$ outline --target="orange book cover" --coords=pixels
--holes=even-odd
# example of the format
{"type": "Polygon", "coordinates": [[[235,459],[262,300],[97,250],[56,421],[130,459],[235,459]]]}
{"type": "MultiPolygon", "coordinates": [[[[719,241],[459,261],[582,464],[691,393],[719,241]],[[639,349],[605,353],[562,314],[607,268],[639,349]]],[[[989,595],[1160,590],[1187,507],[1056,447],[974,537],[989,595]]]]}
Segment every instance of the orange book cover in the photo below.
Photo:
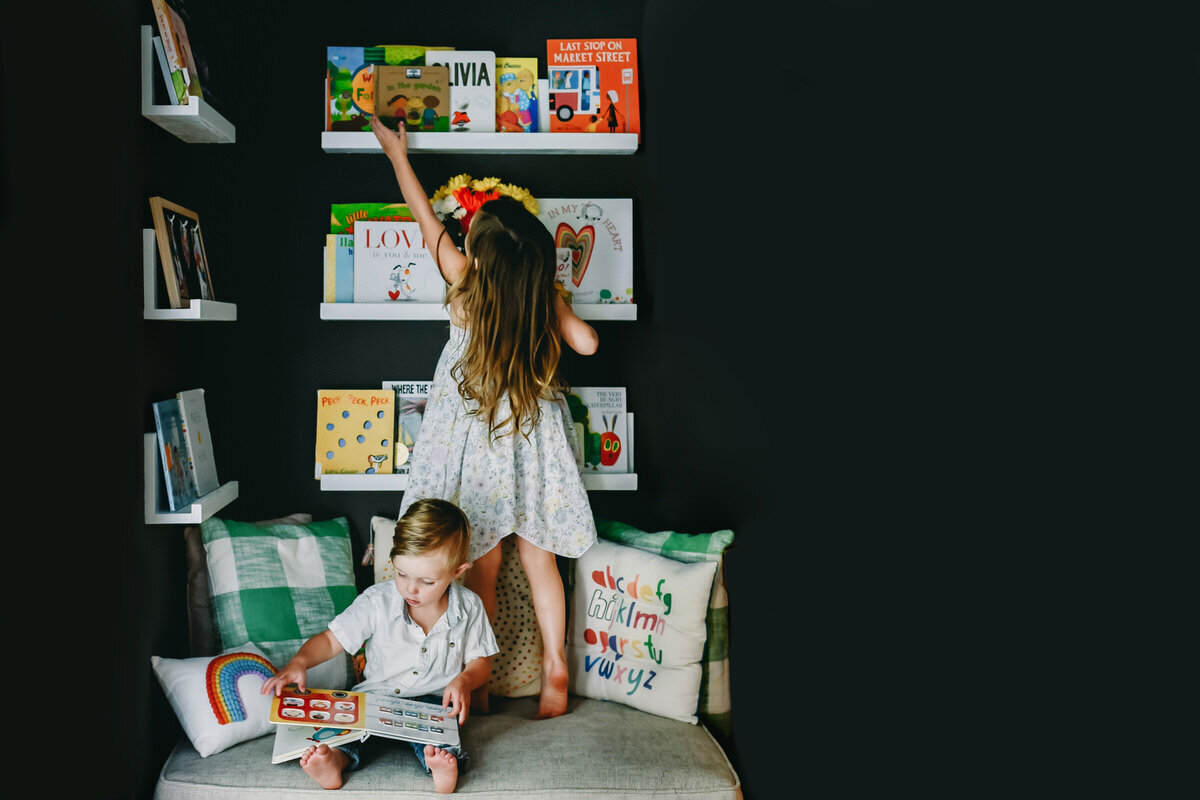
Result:
{"type": "Polygon", "coordinates": [[[640,143],[640,119],[636,38],[588,38],[584,39],[548,39],[546,69],[549,86],[550,132],[636,133],[640,143]]]}

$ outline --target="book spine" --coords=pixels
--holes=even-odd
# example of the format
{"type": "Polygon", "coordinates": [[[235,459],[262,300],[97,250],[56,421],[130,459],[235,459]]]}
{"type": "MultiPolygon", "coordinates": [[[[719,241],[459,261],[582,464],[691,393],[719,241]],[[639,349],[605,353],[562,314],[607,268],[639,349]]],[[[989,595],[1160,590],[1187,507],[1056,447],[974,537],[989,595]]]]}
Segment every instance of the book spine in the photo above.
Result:
{"type": "Polygon", "coordinates": [[[157,36],[153,38],[153,43],[169,97],[172,105],[178,105],[178,97],[171,76],[171,72],[167,62],[161,39],[161,37],[157,36]]]}
{"type": "Polygon", "coordinates": [[[336,261],[337,251],[335,234],[327,234],[324,250],[324,302],[329,303],[336,302],[336,261]]]}
{"type": "Polygon", "coordinates": [[[151,0],[156,20],[158,25],[167,62],[170,69],[171,79],[174,86],[178,104],[186,105],[188,102],[181,61],[177,47],[176,39],[164,0],[151,0]]]}

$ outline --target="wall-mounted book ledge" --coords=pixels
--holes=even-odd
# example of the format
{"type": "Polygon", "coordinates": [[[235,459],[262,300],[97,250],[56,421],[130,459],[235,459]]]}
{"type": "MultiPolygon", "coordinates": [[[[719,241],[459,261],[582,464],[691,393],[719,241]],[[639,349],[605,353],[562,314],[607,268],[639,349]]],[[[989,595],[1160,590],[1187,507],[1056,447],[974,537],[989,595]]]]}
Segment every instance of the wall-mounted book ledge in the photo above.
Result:
{"type": "MultiPolygon", "coordinates": [[[[628,155],[638,150],[638,133],[534,133],[410,132],[407,136],[410,153],[532,154],[537,155],[628,155]]],[[[372,132],[350,132],[324,131],[321,136],[321,148],[328,153],[383,153],[372,132]]]]}
{"type": "Polygon", "coordinates": [[[209,104],[201,98],[190,96],[186,105],[154,104],[154,82],[162,79],[157,64],[152,42],[153,37],[151,26],[142,25],[141,30],[141,99],[142,115],[185,142],[194,143],[233,143],[236,139],[236,128],[209,104]]]}
{"type": "MultiPolygon", "coordinates": [[[[393,303],[320,303],[320,316],[321,320],[339,320],[412,321],[425,320],[448,321],[448,313],[441,303],[397,302],[393,303]]],[[[592,321],[632,321],[637,319],[637,305],[632,303],[608,304],[580,304],[571,306],[581,319],[592,321]]]]}
{"type": "Polygon", "coordinates": [[[156,433],[144,433],[144,462],[145,478],[144,499],[146,524],[199,524],[238,498],[238,483],[234,481],[222,484],[219,488],[196,500],[187,510],[171,511],[160,504],[165,496],[161,486],[163,478],[163,468],[158,451],[156,433]]]}
{"type": "Polygon", "coordinates": [[[151,320],[195,321],[235,321],[237,317],[237,304],[212,300],[190,299],[188,308],[162,308],[158,306],[157,287],[157,276],[161,274],[158,249],[154,229],[143,229],[143,291],[144,319],[151,320]]]}
{"type": "MultiPolygon", "coordinates": [[[[332,474],[319,476],[321,491],[405,491],[408,475],[391,473],[382,474],[332,474]]],[[[637,491],[637,474],[633,470],[633,444],[634,414],[627,415],[627,432],[626,451],[631,472],[627,473],[584,472],[583,479],[585,488],[590,491],[637,491]]]]}

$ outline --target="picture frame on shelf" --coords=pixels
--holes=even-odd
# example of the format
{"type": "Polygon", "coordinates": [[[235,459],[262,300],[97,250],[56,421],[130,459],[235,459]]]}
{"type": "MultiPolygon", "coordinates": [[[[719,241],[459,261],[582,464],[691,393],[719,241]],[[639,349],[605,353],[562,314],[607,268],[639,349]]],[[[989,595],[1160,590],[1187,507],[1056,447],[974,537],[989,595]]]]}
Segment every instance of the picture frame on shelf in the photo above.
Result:
{"type": "Polygon", "coordinates": [[[159,196],[149,198],[167,293],[171,308],[188,308],[191,300],[216,300],[210,265],[204,245],[198,213],[159,196]]]}

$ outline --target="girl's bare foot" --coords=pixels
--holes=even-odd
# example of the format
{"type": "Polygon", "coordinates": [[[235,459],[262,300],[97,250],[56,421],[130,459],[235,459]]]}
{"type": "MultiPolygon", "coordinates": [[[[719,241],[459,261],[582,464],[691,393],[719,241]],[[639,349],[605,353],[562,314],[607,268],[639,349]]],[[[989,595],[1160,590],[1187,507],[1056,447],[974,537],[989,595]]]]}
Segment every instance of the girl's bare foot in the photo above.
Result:
{"type": "Polygon", "coordinates": [[[427,767],[431,770],[435,792],[445,794],[455,792],[458,774],[458,767],[456,758],[449,752],[431,745],[426,745],[424,751],[427,767]]]}
{"type": "Polygon", "coordinates": [[[343,785],[342,774],[344,768],[348,762],[348,758],[342,751],[333,749],[323,743],[309,748],[300,756],[300,764],[304,771],[325,789],[338,789],[343,785]]]}
{"type": "Polygon", "coordinates": [[[539,701],[539,706],[536,719],[545,719],[554,717],[564,714],[567,709],[568,668],[565,661],[557,661],[554,663],[544,662],[539,701]]]}

